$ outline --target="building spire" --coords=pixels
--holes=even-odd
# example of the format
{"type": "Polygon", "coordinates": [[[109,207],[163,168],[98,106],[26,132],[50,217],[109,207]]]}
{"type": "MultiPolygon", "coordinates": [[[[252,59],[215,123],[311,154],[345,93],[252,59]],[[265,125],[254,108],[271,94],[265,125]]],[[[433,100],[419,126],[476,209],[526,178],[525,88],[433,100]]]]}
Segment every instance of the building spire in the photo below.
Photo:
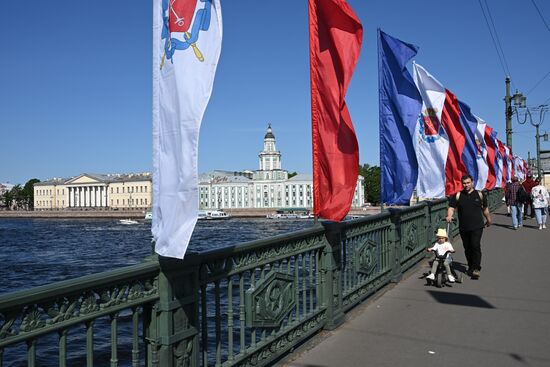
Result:
{"type": "Polygon", "coordinates": [[[281,169],[281,155],[279,151],[277,151],[275,137],[272,130],[271,123],[268,123],[267,131],[264,137],[264,144],[263,151],[261,151],[259,155],[260,161],[260,170],[264,171],[279,170],[281,169]]]}

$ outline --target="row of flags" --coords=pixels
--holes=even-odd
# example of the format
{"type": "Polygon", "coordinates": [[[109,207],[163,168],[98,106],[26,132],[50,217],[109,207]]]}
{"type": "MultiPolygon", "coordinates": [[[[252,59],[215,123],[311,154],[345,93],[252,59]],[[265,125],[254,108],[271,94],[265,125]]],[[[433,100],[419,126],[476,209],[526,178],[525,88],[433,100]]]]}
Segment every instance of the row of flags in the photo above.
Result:
{"type": "Polygon", "coordinates": [[[528,170],[526,162],[520,157],[513,155],[511,150],[497,138],[497,132],[483,120],[472,113],[470,107],[458,98],[423,67],[413,62],[413,76],[405,65],[418,53],[418,47],[395,38],[379,30],[378,35],[380,151],[382,202],[392,205],[408,205],[415,189],[418,198],[439,198],[455,194],[462,189],[461,178],[465,175],[471,175],[477,190],[503,187],[515,176],[523,180],[528,170]]]}
{"type": "MultiPolygon", "coordinates": [[[[467,172],[473,175],[478,187],[490,188],[502,186],[513,175],[523,171],[523,162],[498,140],[494,131],[483,121],[471,113],[469,108],[417,63],[413,65],[414,72],[412,77],[405,65],[417,52],[418,48],[379,31],[380,152],[383,201],[389,204],[408,204],[414,188],[421,197],[441,197],[460,190],[460,176],[467,172]]],[[[154,0],[153,23],[153,213],[152,230],[156,252],[163,256],[183,258],[197,220],[198,210],[198,173],[197,164],[199,130],[212,90],[222,43],[222,20],[220,0],[154,0]]],[[[308,0],[311,94],[314,215],[334,221],[342,221],[351,207],[357,182],[359,163],[358,143],[351,118],[344,98],[360,54],[363,32],[362,24],[346,0],[308,0]]]]}

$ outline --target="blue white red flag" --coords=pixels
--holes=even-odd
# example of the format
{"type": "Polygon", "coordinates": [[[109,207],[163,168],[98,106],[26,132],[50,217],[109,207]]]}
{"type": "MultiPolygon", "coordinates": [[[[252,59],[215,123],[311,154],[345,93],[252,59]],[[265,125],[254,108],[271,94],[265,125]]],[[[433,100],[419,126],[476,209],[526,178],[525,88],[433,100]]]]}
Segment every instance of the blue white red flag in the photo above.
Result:
{"type": "Polygon", "coordinates": [[[153,25],[153,217],[152,230],[156,251],[159,255],[178,258],[183,258],[197,220],[198,212],[198,183],[197,158],[199,131],[203,116],[212,91],[215,73],[221,51],[222,27],[220,0],[154,0],[153,25]]]}
{"type": "Polygon", "coordinates": [[[487,160],[487,153],[488,155],[487,147],[484,136],[485,136],[486,122],[478,117],[476,117],[478,122],[476,131],[475,132],[475,141],[477,148],[477,155],[476,160],[478,168],[478,175],[475,186],[476,190],[484,190],[488,177],[489,172],[489,168],[487,160]]]}
{"type": "Polygon", "coordinates": [[[481,158],[479,148],[476,139],[476,133],[478,126],[478,118],[472,114],[469,106],[461,101],[458,101],[460,110],[460,121],[464,131],[465,139],[465,143],[462,155],[462,161],[463,161],[467,171],[472,177],[474,183],[476,184],[479,174],[478,158],[481,158]]]}
{"type": "Polygon", "coordinates": [[[420,65],[413,63],[413,78],[422,98],[422,103],[421,113],[416,125],[413,140],[418,163],[417,197],[422,198],[440,198],[445,196],[445,168],[449,147],[449,139],[441,123],[442,114],[446,98],[446,92],[444,87],[430,74],[420,65]]]}
{"type": "Polygon", "coordinates": [[[407,62],[416,55],[418,47],[404,42],[385,33],[379,29],[378,34],[379,97],[380,164],[381,170],[381,196],[382,202],[391,205],[408,205],[418,179],[418,165],[413,142],[413,136],[422,104],[420,95],[406,66],[407,62]]]}
{"type": "Polygon", "coordinates": [[[491,134],[491,138],[493,142],[493,144],[495,148],[495,180],[495,188],[499,188],[502,187],[502,183],[503,165],[502,156],[500,152],[500,147],[498,143],[497,134],[498,134],[494,129],[491,134]]]}
{"type": "Polygon", "coordinates": [[[505,182],[511,182],[513,176],[512,167],[512,162],[510,149],[505,145],[504,146],[504,163],[506,166],[506,171],[505,182]]]}
{"type": "Polygon", "coordinates": [[[487,154],[487,161],[489,168],[489,172],[485,188],[486,189],[490,190],[494,188],[496,183],[496,171],[495,167],[496,157],[496,150],[499,148],[495,146],[492,136],[493,130],[489,125],[486,125],[485,130],[485,135],[484,137],[487,148],[488,153],[487,154]]]}
{"type": "Polygon", "coordinates": [[[516,177],[520,180],[520,181],[525,179],[524,169],[523,164],[524,162],[522,158],[518,156],[514,156],[514,168],[516,177]]]}
{"type": "Polygon", "coordinates": [[[497,141],[499,149],[500,158],[501,172],[502,172],[501,176],[501,183],[500,187],[504,188],[506,183],[507,167],[506,158],[505,154],[506,154],[505,150],[505,146],[498,138],[497,141]]]}

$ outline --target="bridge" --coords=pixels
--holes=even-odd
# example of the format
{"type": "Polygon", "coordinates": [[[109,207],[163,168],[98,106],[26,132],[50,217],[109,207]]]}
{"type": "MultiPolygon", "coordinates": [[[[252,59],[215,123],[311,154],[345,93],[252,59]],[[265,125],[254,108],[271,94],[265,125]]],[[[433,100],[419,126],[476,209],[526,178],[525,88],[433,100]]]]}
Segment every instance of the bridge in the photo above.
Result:
{"type": "MultiPolygon", "coordinates": [[[[539,231],[535,219],[524,220],[524,227],[517,231],[511,229],[511,218],[506,216],[506,209],[503,205],[493,213],[494,225],[484,231],[482,243],[482,272],[479,280],[464,279],[463,283],[441,288],[429,287],[421,276],[429,270],[426,260],[406,273],[403,280],[390,288],[379,297],[358,307],[347,315],[345,323],[333,331],[327,332],[301,348],[281,365],[297,367],[364,366],[458,366],[550,366],[550,270],[546,261],[550,256],[550,229],[539,231]]],[[[458,236],[453,243],[456,250],[455,265],[464,272],[466,268],[462,245],[458,236]]]]}
{"type": "MultiPolygon", "coordinates": [[[[299,366],[332,366],[424,364],[453,364],[497,362],[501,365],[549,365],[550,356],[545,332],[549,325],[548,271],[543,265],[549,242],[546,232],[527,227],[511,232],[505,224],[511,219],[502,214],[502,191],[495,190],[487,194],[490,206],[494,211],[495,225],[485,232],[482,278],[443,288],[426,287],[420,276],[426,268],[426,246],[435,240],[434,233],[446,214],[447,200],[424,202],[409,208],[390,209],[376,215],[341,223],[325,223],[306,230],[208,252],[189,253],[183,261],[152,256],[141,264],[0,296],[0,365],[173,366],[260,366],[273,364],[299,366]]],[[[464,269],[461,246],[455,238],[457,267],[464,269]]]]}

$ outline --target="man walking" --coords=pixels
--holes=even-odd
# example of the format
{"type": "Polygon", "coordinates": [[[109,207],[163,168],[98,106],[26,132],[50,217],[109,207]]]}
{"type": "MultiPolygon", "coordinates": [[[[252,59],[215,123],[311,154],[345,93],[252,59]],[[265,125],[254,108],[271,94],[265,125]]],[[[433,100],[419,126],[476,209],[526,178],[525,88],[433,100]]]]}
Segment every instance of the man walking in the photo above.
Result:
{"type": "Polygon", "coordinates": [[[523,204],[522,198],[524,191],[522,185],[518,181],[518,177],[513,177],[512,182],[505,194],[506,205],[510,206],[511,209],[512,223],[514,230],[517,230],[518,228],[523,226],[523,212],[522,214],[523,204]]]}
{"type": "Polygon", "coordinates": [[[484,227],[492,224],[491,216],[488,208],[486,196],[481,192],[474,189],[473,184],[473,180],[470,175],[466,175],[461,178],[463,190],[455,195],[449,198],[449,206],[446,219],[448,223],[452,221],[455,210],[458,210],[459,228],[460,234],[463,244],[468,265],[468,274],[474,279],[479,279],[481,268],[481,240],[484,227]]]}

